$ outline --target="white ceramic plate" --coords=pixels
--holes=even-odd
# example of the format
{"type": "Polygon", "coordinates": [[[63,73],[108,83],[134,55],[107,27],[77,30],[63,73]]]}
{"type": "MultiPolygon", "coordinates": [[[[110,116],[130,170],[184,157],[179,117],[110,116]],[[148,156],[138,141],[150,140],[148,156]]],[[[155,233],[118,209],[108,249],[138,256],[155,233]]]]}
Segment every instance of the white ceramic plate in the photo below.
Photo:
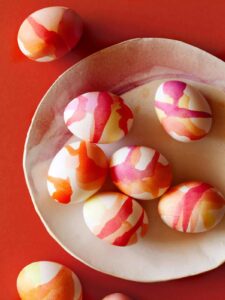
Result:
{"type": "MultiPolygon", "coordinates": [[[[119,142],[102,147],[108,155],[123,145],[132,144],[148,145],[157,149],[168,158],[174,167],[174,183],[195,179],[206,181],[216,186],[225,194],[225,91],[225,66],[223,62],[202,50],[178,41],[163,39],[146,38],[132,40],[107,48],[88,57],[76,64],[59,77],[43,98],[34,115],[26,140],[24,156],[24,167],[26,179],[34,206],[50,235],[70,254],[91,267],[105,273],[118,277],[134,281],[147,282],[161,281],[189,276],[210,270],[223,263],[225,259],[225,220],[218,226],[208,233],[196,234],[183,234],[167,228],[161,221],[157,213],[157,201],[144,202],[150,221],[150,228],[147,236],[138,244],[122,248],[109,245],[93,236],[85,226],[82,216],[82,204],[77,205],[65,206],[56,203],[49,198],[46,186],[47,169],[52,159],[56,153],[71,137],[63,122],[63,110],[66,104],[74,97],[87,91],[108,90],[122,95],[133,110],[135,115],[135,125],[126,138],[119,142]],[[209,135],[203,140],[192,143],[180,143],[173,140],[164,132],[156,117],[153,107],[154,94],[157,87],[162,80],[167,78],[179,78],[196,86],[204,93],[213,109],[214,119],[213,127],[209,135]]],[[[102,190],[111,190],[115,189],[108,181],[102,190]]]]}

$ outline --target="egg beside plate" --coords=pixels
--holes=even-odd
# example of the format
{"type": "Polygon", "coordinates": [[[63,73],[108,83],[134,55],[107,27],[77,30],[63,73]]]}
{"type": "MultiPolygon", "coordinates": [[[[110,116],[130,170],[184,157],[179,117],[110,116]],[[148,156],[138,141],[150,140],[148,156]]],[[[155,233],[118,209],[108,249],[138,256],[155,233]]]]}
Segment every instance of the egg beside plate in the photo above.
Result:
{"type": "Polygon", "coordinates": [[[19,47],[22,53],[30,59],[40,62],[47,62],[55,60],[67,54],[80,40],[83,30],[83,25],[81,19],[77,13],[70,8],[58,6],[49,7],[43,8],[32,13],[24,20],[19,29],[17,38],[19,47]]]}
{"type": "Polygon", "coordinates": [[[17,280],[17,289],[21,299],[24,300],[43,300],[47,299],[68,300],[82,300],[82,287],[79,279],[76,274],[66,267],[60,264],[54,262],[46,261],[38,261],[30,264],[23,268],[19,274],[17,280]]]}
{"type": "Polygon", "coordinates": [[[103,298],[102,300],[132,300],[132,299],[124,294],[120,293],[115,293],[108,295],[103,298]]]}

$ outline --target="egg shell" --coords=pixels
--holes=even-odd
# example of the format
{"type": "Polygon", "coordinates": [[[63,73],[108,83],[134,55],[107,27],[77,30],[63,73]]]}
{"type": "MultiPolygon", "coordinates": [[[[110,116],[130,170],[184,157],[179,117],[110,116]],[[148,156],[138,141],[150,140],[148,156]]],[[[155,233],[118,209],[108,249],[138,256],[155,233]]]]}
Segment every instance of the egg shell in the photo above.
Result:
{"type": "Polygon", "coordinates": [[[121,293],[114,293],[112,294],[111,294],[103,298],[102,300],[132,300],[131,298],[121,293]]]}
{"type": "Polygon", "coordinates": [[[166,158],[156,150],[148,147],[140,146],[127,146],[119,149],[112,156],[110,162],[110,172],[113,183],[124,193],[134,198],[144,200],[150,200],[159,197],[170,187],[172,180],[172,169],[166,158]]]}
{"type": "Polygon", "coordinates": [[[37,262],[33,262],[22,269],[18,276],[17,281],[17,289],[21,299],[24,300],[45,300],[49,299],[66,300],[82,300],[82,287],[79,279],[76,274],[66,267],[60,264],[54,262],[44,261],[37,262]]]}
{"type": "Polygon", "coordinates": [[[83,208],[83,214],[86,225],[95,236],[115,246],[125,246],[137,243],[146,233],[148,228],[148,219],[144,210],[138,202],[131,198],[121,193],[113,192],[106,192],[102,193],[98,193],[85,202],[83,208]]]}
{"type": "Polygon", "coordinates": [[[34,12],[25,19],[19,29],[17,39],[19,47],[23,54],[29,58],[41,62],[48,62],[60,58],[69,52],[78,42],[82,34],[83,28],[82,22],[79,16],[71,8],[56,6],[54,7],[47,7],[34,12]]]}
{"type": "Polygon", "coordinates": [[[198,140],[204,137],[210,131],[212,123],[212,114],[210,106],[202,94],[191,86],[184,82],[171,80],[163,83],[157,88],[155,99],[155,107],[158,118],[167,133],[176,140],[182,142],[188,142],[198,140]]]}
{"type": "Polygon", "coordinates": [[[104,153],[97,145],[82,141],[66,145],[59,151],[53,159],[49,168],[47,181],[47,185],[50,196],[55,200],[63,204],[80,202],[85,200],[98,191],[102,186],[106,178],[108,170],[108,161],[104,153]]]}
{"type": "Polygon", "coordinates": [[[105,144],[117,141],[124,137],[129,131],[133,123],[133,114],[130,108],[126,105],[121,97],[108,92],[90,92],[81,95],[72,100],[65,109],[64,116],[65,123],[69,130],[76,136],[83,140],[91,142],[105,144]]]}
{"type": "Polygon", "coordinates": [[[201,182],[187,182],[178,185],[169,190],[165,195],[163,195],[159,202],[158,208],[160,216],[165,224],[174,229],[182,232],[195,233],[207,231],[216,226],[222,219],[225,213],[225,200],[221,193],[209,184],[201,182]]]}

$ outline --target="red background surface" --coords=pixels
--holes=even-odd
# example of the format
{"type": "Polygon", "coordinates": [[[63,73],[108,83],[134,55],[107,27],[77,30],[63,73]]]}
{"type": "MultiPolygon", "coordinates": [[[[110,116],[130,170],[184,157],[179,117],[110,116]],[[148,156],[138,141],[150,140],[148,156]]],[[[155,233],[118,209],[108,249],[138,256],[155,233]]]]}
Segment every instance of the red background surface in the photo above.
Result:
{"type": "Polygon", "coordinates": [[[70,66],[82,58],[95,51],[115,43],[134,37],[164,37],[178,39],[200,47],[225,60],[225,2],[218,0],[211,1],[203,0],[191,0],[187,1],[175,0],[166,1],[160,0],[155,1],[141,0],[66,0],[62,1],[20,0],[0,0],[1,21],[0,26],[0,106],[0,134],[1,140],[0,165],[1,202],[0,213],[0,300],[18,300],[16,288],[16,278],[20,269],[30,262],[38,260],[51,260],[60,262],[70,267],[79,275],[84,287],[84,300],[100,300],[105,295],[111,292],[120,291],[128,294],[137,300],[186,299],[214,299],[218,300],[225,299],[225,265],[213,271],[198,276],[169,282],[149,284],[134,283],[114,278],[92,270],[70,256],[49,236],[34,210],[24,180],[22,166],[22,155],[25,136],[32,116],[40,100],[48,88],[60,74],[70,66]],[[17,31],[24,18],[32,12],[44,6],[61,5],[68,6],[76,10],[82,17],[86,25],[85,33],[77,49],[58,61],[49,63],[38,63],[27,60],[19,51],[16,42],[17,31]]]}

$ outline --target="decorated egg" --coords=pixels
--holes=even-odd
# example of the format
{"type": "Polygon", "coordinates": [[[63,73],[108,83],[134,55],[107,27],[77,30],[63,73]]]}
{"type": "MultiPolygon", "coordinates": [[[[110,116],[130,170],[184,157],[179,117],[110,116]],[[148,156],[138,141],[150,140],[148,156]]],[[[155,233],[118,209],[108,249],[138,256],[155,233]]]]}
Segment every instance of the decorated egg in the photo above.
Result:
{"type": "Polygon", "coordinates": [[[176,81],[167,81],[161,84],[158,88],[155,97],[155,107],[158,118],[167,133],[176,140],[182,142],[188,142],[198,140],[204,137],[210,130],[212,123],[212,113],[208,103],[201,93],[186,83],[180,81],[176,81]]]}
{"type": "Polygon", "coordinates": [[[48,62],[59,58],[63,56],[76,46],[82,34],[83,28],[82,22],[80,18],[71,8],[57,6],[55,7],[47,7],[34,12],[26,18],[20,27],[17,38],[19,47],[23,54],[29,58],[41,62],[48,62]]]}
{"type": "Polygon", "coordinates": [[[47,184],[48,190],[51,197],[58,202],[65,204],[73,202],[75,203],[85,200],[98,191],[102,186],[106,178],[108,170],[108,162],[104,152],[96,145],[82,141],[66,145],[55,156],[52,161],[48,171],[47,184]]]}
{"type": "Polygon", "coordinates": [[[131,298],[121,293],[114,293],[112,294],[111,294],[103,298],[102,300],[132,300],[131,298]]]}
{"type": "Polygon", "coordinates": [[[207,231],[217,225],[223,217],[225,213],[225,200],[221,193],[209,184],[201,182],[197,182],[188,182],[180,184],[170,189],[167,193],[163,195],[159,202],[158,209],[163,222],[173,229],[183,232],[195,233],[207,231]]]}
{"type": "Polygon", "coordinates": [[[115,142],[126,136],[131,127],[133,122],[133,114],[131,110],[124,102],[122,98],[111,93],[107,92],[90,92],[81,95],[71,101],[64,110],[64,117],[65,123],[68,128],[74,135],[83,140],[91,142],[105,144],[115,142]]]}
{"type": "Polygon", "coordinates": [[[21,299],[24,300],[48,300],[52,299],[56,300],[82,300],[82,287],[80,282],[77,276],[71,270],[64,266],[60,264],[52,262],[46,261],[40,261],[38,262],[34,262],[28,265],[22,269],[18,276],[17,281],[17,289],[21,299]]]}
{"type": "Polygon", "coordinates": [[[121,193],[113,192],[105,192],[103,193],[98,193],[85,202],[83,208],[83,214],[86,225],[95,236],[115,246],[125,246],[133,244],[137,242],[146,234],[148,226],[148,219],[144,210],[138,202],[127,196],[121,193]]]}
{"type": "Polygon", "coordinates": [[[172,180],[172,170],[170,165],[164,156],[157,151],[151,148],[142,146],[126,146],[116,151],[112,156],[110,162],[110,172],[113,183],[124,193],[134,198],[144,200],[148,200],[156,198],[160,196],[170,187],[172,180]]]}

